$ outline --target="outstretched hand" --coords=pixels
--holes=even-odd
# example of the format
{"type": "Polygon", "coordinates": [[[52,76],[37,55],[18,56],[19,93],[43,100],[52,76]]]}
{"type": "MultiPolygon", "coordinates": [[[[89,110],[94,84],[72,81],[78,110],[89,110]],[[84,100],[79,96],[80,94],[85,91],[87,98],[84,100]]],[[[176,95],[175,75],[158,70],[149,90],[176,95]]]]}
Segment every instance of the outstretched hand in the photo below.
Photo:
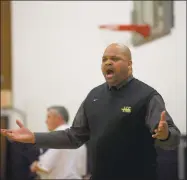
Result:
{"type": "Polygon", "coordinates": [[[163,140],[167,139],[169,134],[168,125],[166,119],[166,111],[163,111],[161,114],[160,122],[159,123],[158,128],[154,130],[155,134],[151,136],[154,138],[158,138],[157,139],[163,140]]]}
{"type": "Polygon", "coordinates": [[[16,120],[16,123],[19,127],[20,128],[15,130],[1,129],[1,134],[5,136],[14,141],[25,143],[35,143],[35,140],[34,135],[30,130],[25,127],[24,126],[19,120],[16,120]]]}

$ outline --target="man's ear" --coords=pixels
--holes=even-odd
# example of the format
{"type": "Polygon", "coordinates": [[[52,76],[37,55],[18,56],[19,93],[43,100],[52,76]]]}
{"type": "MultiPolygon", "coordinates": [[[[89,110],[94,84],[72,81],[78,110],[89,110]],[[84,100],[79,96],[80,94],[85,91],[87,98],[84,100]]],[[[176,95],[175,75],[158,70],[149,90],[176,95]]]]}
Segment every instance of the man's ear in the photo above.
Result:
{"type": "Polygon", "coordinates": [[[131,67],[132,67],[132,61],[130,59],[128,62],[128,66],[131,67]]]}
{"type": "Polygon", "coordinates": [[[128,64],[128,76],[132,75],[133,71],[132,73],[133,70],[132,69],[132,61],[129,61],[128,64]]]}

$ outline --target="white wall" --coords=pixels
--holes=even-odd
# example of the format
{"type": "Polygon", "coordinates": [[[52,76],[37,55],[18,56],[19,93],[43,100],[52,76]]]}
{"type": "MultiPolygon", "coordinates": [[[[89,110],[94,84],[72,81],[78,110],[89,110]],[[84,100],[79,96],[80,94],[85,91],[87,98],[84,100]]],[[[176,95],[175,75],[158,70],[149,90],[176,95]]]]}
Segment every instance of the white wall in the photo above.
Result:
{"type": "MultiPolygon", "coordinates": [[[[58,104],[62,104],[68,107],[72,120],[80,104],[90,90],[97,85],[104,81],[100,70],[102,53],[107,43],[114,41],[126,42],[125,37],[129,37],[128,33],[101,32],[97,25],[109,23],[130,23],[130,13],[132,9],[132,1],[120,2],[79,2],[59,2],[13,1],[12,5],[13,15],[12,30],[13,38],[13,86],[14,106],[27,112],[28,127],[35,131],[42,131],[46,130],[45,123],[45,110],[49,105],[58,104]]],[[[167,108],[175,122],[182,132],[186,132],[186,2],[179,1],[175,3],[175,27],[170,35],[161,39],[137,48],[131,48],[133,54],[134,70],[134,75],[138,78],[153,86],[162,94],[166,102],[167,108]]]]}

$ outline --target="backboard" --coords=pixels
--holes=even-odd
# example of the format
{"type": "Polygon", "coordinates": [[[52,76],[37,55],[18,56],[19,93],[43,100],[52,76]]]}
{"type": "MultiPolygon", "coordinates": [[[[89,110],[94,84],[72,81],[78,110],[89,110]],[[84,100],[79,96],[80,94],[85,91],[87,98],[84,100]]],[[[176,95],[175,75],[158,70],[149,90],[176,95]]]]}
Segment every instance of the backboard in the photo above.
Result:
{"type": "Polygon", "coordinates": [[[174,25],[173,5],[174,1],[133,1],[132,21],[130,22],[133,24],[139,24],[141,25],[146,24],[150,25],[151,32],[150,33],[149,37],[144,38],[141,34],[134,32],[132,32],[132,37],[131,41],[134,46],[138,46],[162,37],[170,33],[171,29],[174,25]]]}

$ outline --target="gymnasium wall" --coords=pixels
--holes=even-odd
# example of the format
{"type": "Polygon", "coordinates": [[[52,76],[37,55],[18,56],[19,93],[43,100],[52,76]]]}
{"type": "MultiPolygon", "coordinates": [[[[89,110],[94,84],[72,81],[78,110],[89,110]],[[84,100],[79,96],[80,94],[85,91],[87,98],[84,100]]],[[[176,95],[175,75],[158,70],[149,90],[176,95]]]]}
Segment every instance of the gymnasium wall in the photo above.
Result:
{"type": "MultiPolygon", "coordinates": [[[[65,105],[69,110],[72,122],[79,106],[91,89],[104,81],[101,71],[101,59],[103,51],[107,44],[114,41],[124,42],[125,43],[130,34],[126,33],[117,33],[105,32],[98,29],[98,25],[110,23],[130,23],[132,7],[132,1],[108,2],[68,2],[64,1],[52,2],[44,1],[40,2],[32,1],[12,1],[12,48],[13,78],[13,106],[26,112],[27,116],[27,123],[29,128],[34,131],[46,131],[45,116],[47,106],[55,104],[60,104],[65,105]]],[[[182,132],[186,132],[186,1],[175,1],[174,6],[175,20],[175,24],[171,34],[163,38],[136,48],[131,47],[133,60],[134,76],[156,88],[163,96],[168,110],[172,116],[175,122],[182,132]]]]}

